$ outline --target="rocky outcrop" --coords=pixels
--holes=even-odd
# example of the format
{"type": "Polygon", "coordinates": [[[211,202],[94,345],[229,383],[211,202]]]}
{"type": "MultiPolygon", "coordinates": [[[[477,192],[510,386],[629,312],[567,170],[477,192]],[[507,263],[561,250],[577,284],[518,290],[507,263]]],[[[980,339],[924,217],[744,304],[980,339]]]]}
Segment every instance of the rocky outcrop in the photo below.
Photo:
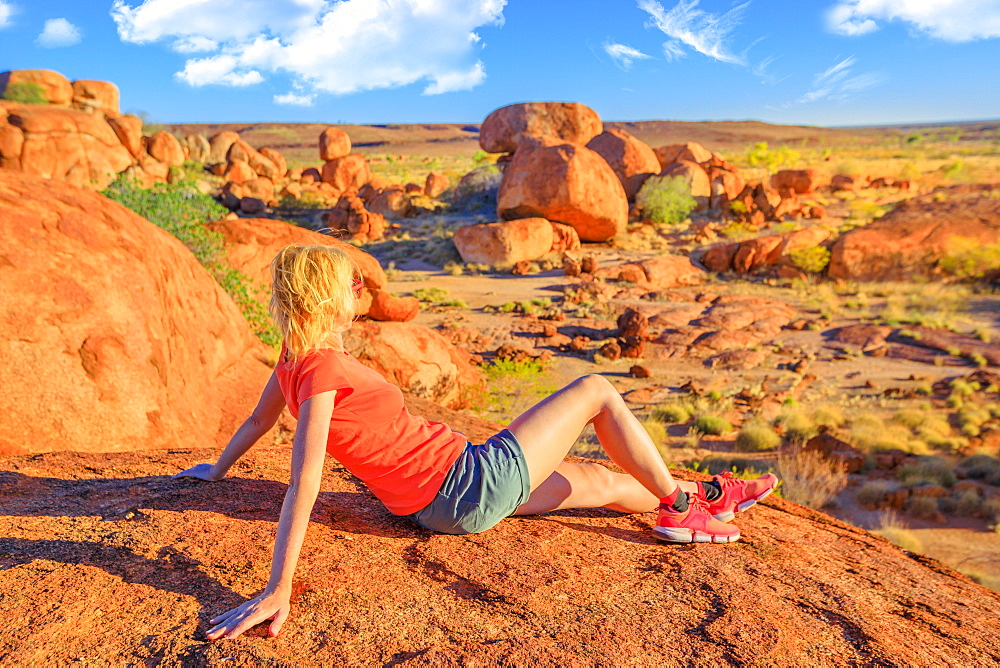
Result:
{"type": "Polygon", "coordinates": [[[498,196],[498,215],[505,220],[533,217],[540,217],[574,226],[582,241],[606,241],[625,229],[628,217],[628,204],[624,189],[614,172],[601,156],[582,145],[561,142],[551,137],[524,140],[505,171],[498,196]]]}
{"type": "Polygon", "coordinates": [[[1000,244],[1000,208],[994,195],[996,186],[979,186],[957,186],[938,190],[931,194],[906,201],[881,218],[867,225],[850,231],[838,238],[832,247],[828,274],[835,278],[868,281],[911,280],[915,277],[932,277],[941,275],[941,259],[1000,244]]]}
{"type": "Polygon", "coordinates": [[[264,355],[238,308],[180,241],[130,211],[92,191],[51,180],[0,170],[0,223],[5,250],[0,251],[0,278],[4,296],[0,303],[0,382],[5,388],[0,397],[0,454],[70,450],[97,452],[191,446],[207,442],[222,443],[254,403],[246,394],[246,383],[262,383],[270,371],[257,357],[264,355]]]}
{"type": "Polygon", "coordinates": [[[597,113],[585,105],[577,103],[535,102],[508,105],[491,112],[482,123],[479,134],[479,144],[488,153],[514,153],[523,140],[529,138],[553,137],[568,143],[585,145],[603,131],[603,124],[597,113]]]}
{"type": "MultiPolygon", "coordinates": [[[[357,265],[363,277],[364,287],[361,292],[358,315],[367,315],[375,297],[386,291],[387,281],[384,271],[376,258],[364,251],[330,236],[311,231],[283,221],[267,219],[255,219],[251,221],[243,219],[227,219],[205,224],[206,229],[220,234],[226,244],[226,262],[249,277],[260,290],[259,295],[262,301],[266,300],[271,282],[269,270],[270,261],[280,249],[290,244],[316,244],[333,246],[349,254],[357,265]]],[[[379,313],[410,313],[416,298],[402,298],[387,295],[379,313]],[[404,300],[399,306],[391,304],[391,300],[404,300]]]]}
{"type": "Polygon", "coordinates": [[[147,151],[151,157],[169,166],[179,166],[183,164],[185,157],[183,150],[180,143],[174,135],[164,130],[159,130],[152,135],[148,140],[147,151]]]}
{"type": "Polygon", "coordinates": [[[0,101],[0,167],[36,176],[64,181],[73,185],[100,189],[105,187],[134,162],[133,156],[122,143],[112,126],[102,116],[50,105],[22,104],[0,101]]]}
{"type": "Polygon", "coordinates": [[[333,230],[342,230],[348,232],[354,240],[361,242],[375,241],[383,237],[386,225],[385,218],[380,214],[372,212],[365,208],[365,203],[360,197],[345,195],[339,199],[337,203],[327,214],[325,218],[326,226],[333,230]]]}
{"type": "Polygon", "coordinates": [[[793,266],[791,255],[794,251],[817,247],[825,242],[830,236],[830,231],[824,227],[813,225],[796,231],[780,234],[766,235],[740,242],[717,244],[709,249],[702,258],[702,262],[710,271],[748,273],[778,265],[793,266]]]}
{"type": "Polygon", "coordinates": [[[440,334],[427,327],[407,322],[358,321],[344,335],[344,344],[348,351],[362,363],[374,369],[406,392],[450,407],[460,407],[467,403],[469,396],[483,381],[481,373],[471,362],[467,352],[455,346],[440,334]]]}
{"type": "MultiPolygon", "coordinates": [[[[469,537],[434,534],[390,514],[337,463],[329,461],[294,579],[291,615],[278,638],[268,639],[265,625],[234,641],[206,642],[209,619],[257,594],[267,580],[275,525],[288,477],[289,435],[251,449],[227,481],[170,480],[169,475],[219,454],[212,449],[94,455],[59,453],[1,459],[0,584],[6,614],[33,624],[7,624],[0,633],[0,651],[12,665],[57,665],[88,656],[110,665],[298,665],[304,655],[315,665],[598,665],[893,666],[994,665],[999,663],[1000,597],[932,559],[905,552],[863,530],[773,496],[736,518],[744,540],[730,545],[664,545],[650,536],[655,514],[623,515],[610,510],[560,511],[543,516],[508,518],[487,532],[469,537]]],[[[446,423],[478,442],[499,427],[410,398],[411,411],[446,423]]],[[[680,479],[699,475],[675,470],[680,479]]]]}
{"type": "Polygon", "coordinates": [[[618,177],[624,188],[629,201],[634,201],[636,193],[648,177],[657,174],[661,168],[653,149],[623,130],[611,129],[604,132],[588,142],[587,147],[602,156],[608,163],[618,177]]]}
{"type": "Polygon", "coordinates": [[[456,229],[453,239],[456,247],[465,263],[481,263],[493,266],[501,266],[512,265],[518,262],[534,260],[550,252],[554,242],[554,233],[552,224],[544,218],[527,218],[510,221],[467,225],[456,229]]]}
{"type": "Polygon", "coordinates": [[[329,160],[324,163],[321,171],[322,181],[329,184],[338,192],[342,194],[355,194],[366,183],[371,180],[372,175],[367,160],[363,155],[355,153],[329,160]]]}
{"type": "Polygon", "coordinates": [[[425,184],[423,188],[423,193],[427,196],[435,199],[443,195],[450,185],[450,181],[446,175],[436,172],[430,172],[425,180],[425,184]]]}
{"type": "Polygon", "coordinates": [[[671,164],[684,161],[700,164],[707,162],[712,159],[713,153],[697,142],[686,142],[686,143],[662,146],[654,149],[654,153],[658,160],[662,169],[671,164]]]}
{"type": "Polygon", "coordinates": [[[770,183],[776,190],[789,189],[798,194],[805,194],[812,193],[818,186],[818,172],[814,169],[809,169],[793,170],[789,169],[787,170],[781,170],[772,175],[770,179],[770,183]]]}
{"type": "Polygon", "coordinates": [[[71,105],[82,110],[106,114],[113,117],[119,115],[119,100],[120,96],[118,87],[110,82],[90,80],[77,80],[72,83],[73,96],[71,105]]]}
{"type": "Polygon", "coordinates": [[[39,87],[44,95],[47,104],[57,106],[68,107],[72,102],[74,95],[73,85],[67,78],[58,72],[47,70],[13,70],[0,73],[0,95],[4,94],[8,87],[18,84],[32,84],[39,87]]]}
{"type": "Polygon", "coordinates": [[[351,139],[347,133],[341,129],[333,127],[329,127],[320,134],[319,141],[319,156],[321,160],[326,161],[335,160],[346,156],[351,153],[352,145],[351,139]]]}

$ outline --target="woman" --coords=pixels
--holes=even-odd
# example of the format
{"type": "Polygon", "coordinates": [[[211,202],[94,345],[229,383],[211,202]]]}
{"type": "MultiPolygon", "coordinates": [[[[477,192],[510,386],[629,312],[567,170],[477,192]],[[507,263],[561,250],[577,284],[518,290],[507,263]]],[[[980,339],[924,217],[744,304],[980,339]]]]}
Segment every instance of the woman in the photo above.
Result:
{"type": "Polygon", "coordinates": [[[271,263],[272,283],[271,312],[284,338],[280,359],[253,413],[236,432],[215,464],[200,464],[175,475],[214,481],[224,478],[229,468],[273,426],[285,405],[298,420],[293,446],[290,484],[281,509],[269,582],[261,595],[213,619],[208,639],[235,638],[261,621],[271,620],[270,634],[276,636],[289,613],[292,578],[313,505],[319,492],[325,453],[329,453],[367,485],[392,513],[406,516],[426,529],[455,534],[483,532],[508,515],[528,515],[568,508],[607,507],[627,513],[660,510],[653,536],[668,542],[730,542],[739,539],[739,529],[725,522],[771,492],[777,481],[771,473],[749,482],[722,475],[707,483],[675,482],[650,438],[613,386],[600,375],[584,376],[537,404],[484,444],[473,444],[446,426],[409,414],[399,389],[345,352],[342,335],[351,326],[362,284],[357,269],[347,254],[327,246],[288,246],[271,263]],[[627,473],[617,474],[597,463],[570,463],[562,461],[587,423],[592,424],[607,455],[627,473]]]}

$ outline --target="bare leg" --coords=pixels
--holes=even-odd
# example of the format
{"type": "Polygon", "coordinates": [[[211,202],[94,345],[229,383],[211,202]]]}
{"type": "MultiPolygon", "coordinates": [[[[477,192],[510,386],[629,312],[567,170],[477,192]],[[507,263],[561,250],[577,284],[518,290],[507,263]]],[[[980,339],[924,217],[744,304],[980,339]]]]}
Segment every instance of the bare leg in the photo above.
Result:
{"type": "MultiPolygon", "coordinates": [[[[602,376],[590,375],[579,379],[539,403],[514,420],[509,426],[523,448],[532,486],[531,496],[516,512],[520,514],[532,514],[560,508],[605,506],[628,512],[650,511],[656,508],[660,499],[671,494],[677,487],[653,442],[614,387],[602,376]],[[610,458],[629,474],[616,474],[597,464],[569,464],[562,461],[585,426],[593,422],[599,440],[610,458]]],[[[684,483],[682,490],[694,491],[695,483],[684,483]]]]}

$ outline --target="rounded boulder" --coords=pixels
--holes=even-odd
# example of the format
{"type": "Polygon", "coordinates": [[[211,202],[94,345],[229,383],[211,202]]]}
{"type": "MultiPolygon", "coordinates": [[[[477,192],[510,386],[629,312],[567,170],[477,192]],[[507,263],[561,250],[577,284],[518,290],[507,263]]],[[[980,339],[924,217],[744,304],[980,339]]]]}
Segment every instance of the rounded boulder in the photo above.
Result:
{"type": "Polygon", "coordinates": [[[481,263],[493,266],[513,265],[518,262],[534,260],[548,253],[553,248],[554,234],[552,223],[543,218],[525,218],[510,221],[468,225],[458,228],[454,235],[453,240],[464,262],[469,263],[481,263]]]}
{"type": "Polygon", "coordinates": [[[587,147],[602,156],[618,177],[624,188],[629,201],[634,201],[636,193],[648,177],[657,174],[661,168],[656,155],[652,148],[623,130],[608,129],[587,143],[587,147]]]}
{"type": "Polygon", "coordinates": [[[480,127],[479,142],[483,150],[490,153],[513,153],[524,139],[531,137],[555,137],[567,142],[585,144],[603,131],[603,122],[594,110],[580,103],[540,102],[509,104],[490,113],[480,127]]]}

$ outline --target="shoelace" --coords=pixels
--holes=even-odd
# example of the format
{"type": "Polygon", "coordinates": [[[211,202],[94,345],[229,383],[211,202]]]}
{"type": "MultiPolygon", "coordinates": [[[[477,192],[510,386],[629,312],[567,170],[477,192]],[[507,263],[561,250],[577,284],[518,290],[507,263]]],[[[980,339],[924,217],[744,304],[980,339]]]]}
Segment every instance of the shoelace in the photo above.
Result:
{"type": "MultiPolygon", "coordinates": [[[[709,507],[708,502],[699,495],[695,494],[687,494],[689,510],[693,508],[698,509],[701,513],[709,514],[709,507]]],[[[658,507],[658,509],[673,513],[679,512],[671,506],[661,503],[658,507]]]]}
{"type": "Polygon", "coordinates": [[[734,478],[731,471],[726,471],[714,477],[719,484],[721,489],[733,486],[741,482],[738,479],[734,478]]]}

